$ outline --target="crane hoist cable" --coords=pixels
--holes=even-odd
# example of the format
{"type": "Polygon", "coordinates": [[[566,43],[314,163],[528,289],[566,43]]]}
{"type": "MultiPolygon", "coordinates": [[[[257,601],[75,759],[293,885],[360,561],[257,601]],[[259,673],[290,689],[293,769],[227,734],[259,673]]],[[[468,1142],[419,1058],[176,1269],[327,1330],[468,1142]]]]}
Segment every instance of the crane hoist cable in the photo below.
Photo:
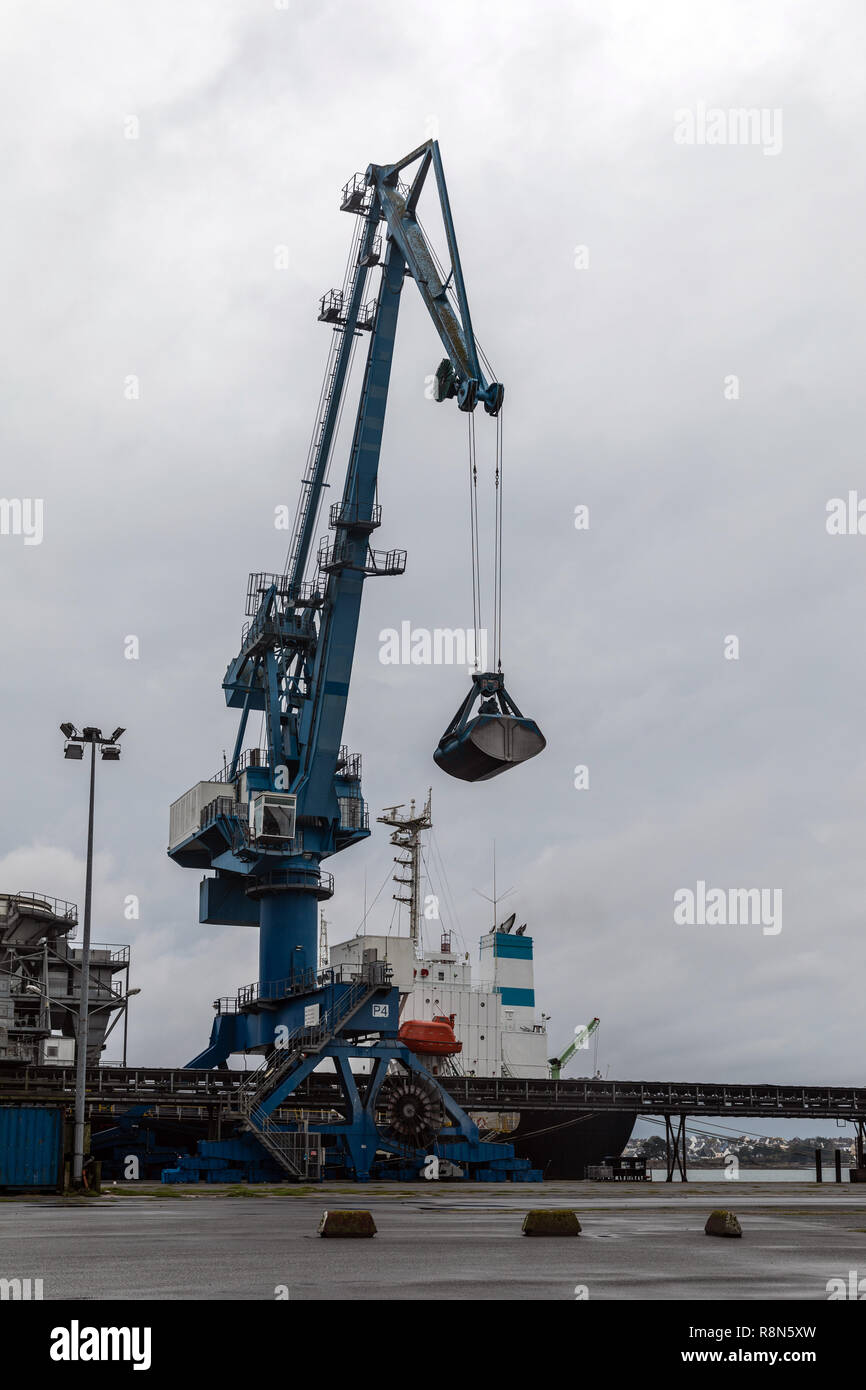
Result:
{"type": "Polygon", "coordinates": [[[502,669],[501,656],[502,632],[502,544],[503,488],[502,409],[496,418],[495,502],[494,545],[494,629],[493,652],[497,672],[501,674],[502,669]]]}
{"type": "MultiPolygon", "coordinates": [[[[492,632],[491,658],[497,672],[501,673],[502,615],[502,546],[503,490],[502,411],[496,416],[496,434],[494,476],[494,514],[492,632]]],[[[469,414],[469,436],[470,521],[475,669],[480,671],[480,633],[482,628],[480,538],[478,515],[478,484],[477,451],[474,422],[474,416],[469,414]]]]}
{"type": "MultiPolygon", "coordinates": [[[[502,423],[503,408],[496,414],[496,433],[494,526],[493,625],[492,657],[497,671],[501,673],[502,603],[502,478],[503,446],[502,423]]],[[[480,577],[480,541],[478,521],[477,486],[477,458],[474,421],[474,414],[469,413],[470,493],[470,520],[473,598],[473,620],[475,639],[475,666],[479,671],[480,632],[482,624],[480,577]]],[[[447,274],[433,243],[419,219],[417,220],[435,265],[447,287],[446,292],[454,305],[459,305],[451,274],[447,274]]],[[[496,375],[476,336],[476,345],[480,358],[492,377],[496,375]]]]}
{"type": "MultiPolygon", "coordinates": [[[[502,535],[503,517],[503,470],[502,411],[496,416],[496,446],[494,476],[494,521],[492,658],[501,674],[502,616],[502,575],[503,553],[502,535]]],[[[479,669],[480,634],[482,626],[480,540],[478,513],[478,485],[477,452],[474,421],[474,415],[468,414],[469,434],[470,521],[475,668],[479,669]]]]}
{"type": "Polygon", "coordinates": [[[476,444],[475,439],[474,414],[468,413],[469,462],[469,496],[472,584],[473,616],[473,637],[474,667],[479,670],[479,647],[481,624],[481,590],[478,507],[476,444]]]}
{"type": "Polygon", "coordinates": [[[478,471],[473,414],[469,414],[470,531],[473,580],[473,619],[475,634],[475,657],[471,689],[446,728],[434,753],[434,760],[443,771],[459,779],[473,782],[489,779],[537,755],[547,744],[536,722],[523,715],[506,690],[501,661],[502,629],[503,513],[503,435],[499,409],[497,413],[496,451],[494,474],[495,502],[493,577],[493,648],[491,669],[480,671],[478,654],[481,626],[479,529],[478,522],[478,471]],[[477,701],[479,711],[472,715],[477,701]]]}

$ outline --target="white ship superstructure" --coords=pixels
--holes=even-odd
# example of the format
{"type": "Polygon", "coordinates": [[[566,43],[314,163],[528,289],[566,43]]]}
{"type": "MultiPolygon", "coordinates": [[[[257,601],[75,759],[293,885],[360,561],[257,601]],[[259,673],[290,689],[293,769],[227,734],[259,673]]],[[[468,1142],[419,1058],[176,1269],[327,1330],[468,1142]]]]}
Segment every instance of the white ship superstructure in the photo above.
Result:
{"type": "Polygon", "coordinates": [[[547,1077],[549,1073],[547,1032],[543,1023],[536,1022],[533,968],[533,940],[525,934],[517,935],[501,928],[481,936],[478,984],[473,984],[471,961],[457,956],[450,948],[450,936],[444,934],[439,951],[425,951],[401,1012],[401,1019],[431,1020],[438,1016],[454,1016],[454,1032],[463,1045],[459,1060],[463,1074],[483,1076],[547,1077]]]}
{"type": "Polygon", "coordinates": [[[392,841],[402,853],[394,860],[407,876],[394,879],[410,891],[393,895],[410,908],[410,935],[359,934],[330,948],[330,965],[358,970],[365,960],[385,960],[390,964],[401,1001],[401,1022],[453,1017],[453,1030],[463,1049],[448,1064],[463,1074],[480,1076],[549,1077],[548,1041],[545,1023],[536,1020],[532,938],[525,934],[525,924],[514,930],[515,916],[480,937],[480,962],[475,980],[469,952],[455,952],[450,931],[441,930],[438,949],[425,948],[422,941],[423,917],[420,892],[421,832],[431,826],[429,797],[423,811],[416,815],[414,801],[408,816],[399,816],[400,807],[391,807],[381,820],[393,827],[392,841]]]}

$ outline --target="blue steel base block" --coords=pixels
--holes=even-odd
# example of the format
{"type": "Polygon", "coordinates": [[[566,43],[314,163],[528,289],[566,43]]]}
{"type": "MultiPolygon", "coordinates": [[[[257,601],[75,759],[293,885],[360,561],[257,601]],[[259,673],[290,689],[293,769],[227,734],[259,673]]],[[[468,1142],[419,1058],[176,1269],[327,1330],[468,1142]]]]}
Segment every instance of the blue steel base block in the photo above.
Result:
{"type": "MultiPolygon", "coordinates": [[[[527,1160],[514,1158],[512,1145],[480,1142],[476,1145],[436,1145],[430,1153],[404,1160],[379,1158],[370,1167],[368,1176],[372,1181],[413,1181],[542,1182],[542,1170],[532,1168],[527,1160]]],[[[250,1134],[231,1141],[200,1141],[196,1155],[178,1155],[175,1166],[162,1170],[162,1183],[222,1183],[279,1184],[310,1183],[311,1178],[291,1179],[275,1164],[250,1134]]],[[[355,1179],[356,1175],[340,1145],[323,1147],[321,1179],[325,1181],[345,1181],[355,1179]]]]}
{"type": "Polygon", "coordinates": [[[162,1170],[163,1183],[225,1182],[280,1183],[286,1182],[286,1175],[254,1137],[247,1134],[230,1140],[212,1141],[200,1140],[194,1155],[176,1155],[175,1166],[162,1170]]]}

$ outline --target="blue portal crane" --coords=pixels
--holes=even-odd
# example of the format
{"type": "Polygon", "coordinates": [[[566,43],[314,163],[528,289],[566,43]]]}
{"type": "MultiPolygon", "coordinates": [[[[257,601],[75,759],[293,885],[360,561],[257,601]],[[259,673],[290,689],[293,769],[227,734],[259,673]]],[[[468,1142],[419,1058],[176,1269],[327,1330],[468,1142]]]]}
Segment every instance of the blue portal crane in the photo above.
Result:
{"type": "MultiPolygon", "coordinates": [[[[284,1068],[287,1055],[316,1035],[316,1059],[361,1037],[397,1045],[398,997],[382,966],[351,982],[318,970],[318,904],[333,893],[332,876],[321,869],[322,860],[369,836],[369,815],[361,790],[361,760],[341,742],[365,579],[404,572],[406,551],[374,549],[370,540],[381,523],[377,476],[398,314],[404,281],[413,278],[447,353],[435,375],[435,396],[471,416],[480,403],[490,417],[500,416],[504,388],[485,373],[473,330],[438,143],[430,140],[393,165],[371,165],[344,187],[341,208],[357,218],[344,284],[320,300],[319,319],[332,327],[334,336],[285,571],[250,575],[241,645],[222,680],[226,703],[240,715],[233,753],[219,774],[187,791],[171,808],[169,855],[181,866],[210,870],[199,891],[202,923],[255,925],[259,930],[259,979],[232,1000],[219,1000],[210,1044],[189,1066],[222,1066],[234,1052],[263,1052],[265,1089],[249,1107],[263,1118],[273,1107],[277,1072],[285,1080],[300,1064],[284,1068]],[[356,342],[369,332],[358,406],[341,497],[329,506],[330,535],[313,548],[356,342]],[[449,257],[442,267],[417,218],[418,199],[432,168],[449,257]],[[263,745],[244,748],[250,715],[263,718],[263,745]],[[377,297],[368,299],[367,282],[375,270],[380,276],[377,297]],[[285,1054],[274,1060],[275,1038],[285,1054]],[[415,165],[410,183],[402,178],[415,165]]],[[[534,722],[524,718],[505,691],[501,669],[474,675],[472,689],[435,753],[440,768],[467,781],[495,775],[542,750],[545,741],[534,722]],[[478,718],[469,718],[475,699],[482,701],[478,718]]]]}

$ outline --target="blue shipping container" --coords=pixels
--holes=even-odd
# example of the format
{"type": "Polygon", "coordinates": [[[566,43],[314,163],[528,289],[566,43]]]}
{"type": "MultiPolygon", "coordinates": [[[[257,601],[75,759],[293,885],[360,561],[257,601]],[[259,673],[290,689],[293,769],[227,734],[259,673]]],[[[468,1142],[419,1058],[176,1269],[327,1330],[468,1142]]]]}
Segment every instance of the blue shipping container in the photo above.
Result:
{"type": "Polygon", "coordinates": [[[63,1108],[25,1105],[21,1106],[0,1106],[0,1188],[16,1188],[33,1187],[56,1188],[61,1184],[63,1152],[63,1108]]]}

